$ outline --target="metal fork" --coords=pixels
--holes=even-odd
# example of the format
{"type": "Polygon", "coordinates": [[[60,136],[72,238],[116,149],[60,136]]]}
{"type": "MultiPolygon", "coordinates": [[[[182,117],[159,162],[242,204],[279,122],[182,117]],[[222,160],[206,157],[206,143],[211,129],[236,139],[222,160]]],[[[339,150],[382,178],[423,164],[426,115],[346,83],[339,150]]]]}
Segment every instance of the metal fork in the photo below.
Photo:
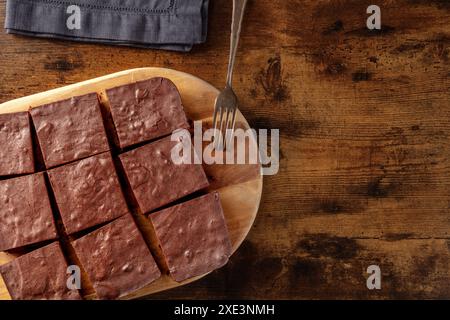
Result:
{"type": "Polygon", "coordinates": [[[232,81],[234,65],[243,18],[247,0],[233,0],[233,10],[231,31],[229,64],[228,67],[226,84],[225,88],[221,91],[216,99],[215,103],[213,119],[214,131],[214,145],[217,150],[225,149],[230,143],[233,136],[238,105],[238,99],[232,88],[232,81]]]}

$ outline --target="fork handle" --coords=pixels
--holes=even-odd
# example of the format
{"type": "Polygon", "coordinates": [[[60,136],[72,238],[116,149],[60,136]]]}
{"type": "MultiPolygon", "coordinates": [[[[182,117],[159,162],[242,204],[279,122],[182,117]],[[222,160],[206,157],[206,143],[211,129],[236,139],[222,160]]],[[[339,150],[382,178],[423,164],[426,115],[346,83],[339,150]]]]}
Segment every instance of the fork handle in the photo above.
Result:
{"type": "Polygon", "coordinates": [[[228,69],[227,76],[227,83],[226,81],[227,86],[231,88],[232,84],[233,72],[236,54],[239,40],[244,13],[246,5],[248,0],[233,0],[233,10],[231,31],[230,48],[230,53],[228,69]]]}

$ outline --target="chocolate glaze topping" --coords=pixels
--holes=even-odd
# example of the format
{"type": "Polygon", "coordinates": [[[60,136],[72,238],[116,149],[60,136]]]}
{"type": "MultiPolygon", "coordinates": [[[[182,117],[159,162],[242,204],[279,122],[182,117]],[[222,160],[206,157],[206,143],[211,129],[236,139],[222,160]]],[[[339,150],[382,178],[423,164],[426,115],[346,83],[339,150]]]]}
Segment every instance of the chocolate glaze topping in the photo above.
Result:
{"type": "Polygon", "coordinates": [[[34,173],[34,164],[32,142],[30,131],[30,124],[28,112],[19,112],[21,113],[4,114],[0,114],[0,176],[25,174],[34,173]]]}
{"type": "Polygon", "coordinates": [[[50,180],[65,228],[68,234],[74,233],[102,223],[110,221],[125,214],[128,210],[118,179],[110,152],[107,152],[53,169],[48,172],[50,180]]]}
{"type": "Polygon", "coordinates": [[[137,228],[131,215],[127,214],[105,226],[73,242],[75,250],[94,287],[98,297],[101,299],[112,299],[120,297],[139,289],[151,283],[160,277],[161,274],[140,232],[137,228]]]}
{"type": "Polygon", "coordinates": [[[0,181],[0,251],[8,250],[43,241],[57,238],[57,234],[43,174],[39,173],[36,174],[0,181]]]}
{"type": "Polygon", "coordinates": [[[110,89],[106,91],[110,104],[111,112],[119,140],[120,146],[122,148],[138,143],[154,139],[169,134],[176,129],[190,127],[183,109],[180,95],[175,85],[168,79],[158,77],[110,89]]]}
{"type": "Polygon", "coordinates": [[[66,285],[68,277],[67,268],[68,267],[60,247],[59,243],[55,242],[51,244],[20,257],[4,265],[0,266],[0,272],[4,280],[12,299],[19,300],[39,299],[44,300],[72,300],[81,299],[78,290],[69,290],[66,285]]]}
{"type": "Polygon", "coordinates": [[[31,110],[31,114],[36,130],[46,167],[49,168],[109,150],[109,147],[102,119],[98,98],[96,92],[82,96],[74,97],[70,99],[49,104],[38,107],[31,110]]]}
{"type": "Polygon", "coordinates": [[[154,213],[149,216],[153,224],[171,274],[174,280],[180,282],[187,279],[204,274],[221,267],[226,264],[231,254],[231,246],[227,229],[218,193],[214,192],[170,208],[154,213]]]}
{"type": "Polygon", "coordinates": [[[171,151],[177,142],[170,141],[171,136],[158,141],[138,148],[123,154],[119,157],[122,163],[129,182],[140,208],[141,213],[146,213],[208,186],[209,184],[207,178],[201,165],[191,164],[183,164],[175,165],[171,158],[171,151]]]}

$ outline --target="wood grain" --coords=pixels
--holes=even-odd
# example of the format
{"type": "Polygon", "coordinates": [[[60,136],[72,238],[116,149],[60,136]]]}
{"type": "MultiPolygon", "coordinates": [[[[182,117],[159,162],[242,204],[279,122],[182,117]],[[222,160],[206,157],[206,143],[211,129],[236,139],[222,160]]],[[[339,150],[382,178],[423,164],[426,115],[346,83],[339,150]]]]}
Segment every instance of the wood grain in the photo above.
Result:
{"type": "MultiPolygon", "coordinates": [[[[213,112],[215,98],[218,93],[217,89],[200,79],[185,73],[163,68],[139,68],[112,74],[67,86],[13,100],[0,104],[0,113],[6,113],[26,111],[44,104],[50,103],[93,92],[98,92],[104,105],[107,101],[105,90],[118,86],[155,77],[164,77],[170,79],[176,86],[180,93],[184,108],[190,120],[210,122],[213,112]]],[[[230,165],[217,165],[205,166],[209,177],[215,182],[209,187],[209,191],[215,191],[219,192],[232,246],[233,254],[242,243],[249,232],[257,214],[261,198],[263,179],[258,170],[251,170],[256,166],[260,170],[259,165],[230,165]],[[243,171],[253,173],[249,175],[242,174],[243,171]]],[[[162,277],[151,284],[129,295],[123,299],[136,298],[190,283],[201,278],[201,276],[178,283],[163,271],[162,277]]],[[[148,239],[149,245],[155,255],[163,257],[156,252],[158,246],[157,241],[153,236],[153,228],[146,218],[137,212],[133,212],[136,217],[136,221],[145,239],[148,239]]],[[[249,128],[247,121],[239,111],[236,115],[236,126],[245,129],[249,128]]],[[[96,297],[89,283],[85,283],[83,294],[87,299],[95,299],[96,297]]],[[[0,265],[9,261],[16,256],[0,252],[0,265]]],[[[5,284],[0,280],[0,298],[9,298],[5,284]]],[[[66,252],[73,251],[65,241],[66,234],[61,242],[66,252]]],[[[69,254],[69,261],[78,261],[78,259],[69,254]]]]}
{"type": "MultiPolygon", "coordinates": [[[[241,102],[241,110],[253,128],[280,128],[281,142],[280,173],[265,179],[261,207],[253,229],[228,266],[193,284],[152,296],[151,298],[276,298],[300,299],[324,298],[450,298],[449,278],[450,182],[450,7],[447,0],[381,0],[376,2],[382,9],[382,31],[366,30],[366,9],[372,2],[364,0],[294,0],[288,1],[250,0],[244,21],[235,73],[235,88],[241,102]],[[369,291],[365,286],[367,265],[378,263],[383,273],[382,290],[369,291]]],[[[121,70],[145,66],[169,67],[191,73],[220,88],[225,82],[231,15],[231,0],[211,1],[208,42],[186,54],[27,38],[1,34],[0,100],[4,101],[121,70]]],[[[0,16],[4,15],[4,0],[0,0],[0,16]]]]}

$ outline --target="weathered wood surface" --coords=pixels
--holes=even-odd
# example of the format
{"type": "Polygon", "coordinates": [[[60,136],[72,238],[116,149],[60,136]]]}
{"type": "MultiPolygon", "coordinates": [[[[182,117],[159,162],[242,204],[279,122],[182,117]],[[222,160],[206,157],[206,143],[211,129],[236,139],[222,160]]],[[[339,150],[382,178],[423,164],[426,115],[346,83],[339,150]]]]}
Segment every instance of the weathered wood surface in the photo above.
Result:
{"type": "MultiPolygon", "coordinates": [[[[366,29],[366,9],[373,1],[349,0],[298,0],[284,1],[254,0],[249,2],[237,59],[235,87],[243,106],[242,111],[253,127],[260,128],[279,128],[281,137],[281,162],[279,175],[265,178],[261,207],[252,231],[228,266],[191,285],[148,297],[162,298],[450,298],[450,3],[444,0],[424,1],[419,0],[377,1],[382,10],[382,31],[371,32],[366,29]],[[366,267],[372,264],[379,264],[383,274],[381,291],[366,289],[366,267]]],[[[36,39],[0,34],[0,102],[121,70],[146,66],[168,67],[194,74],[218,87],[223,86],[226,70],[231,5],[229,0],[211,1],[209,38],[207,43],[186,54],[36,39]]],[[[5,0],[0,0],[0,24],[3,23],[5,0]]]]}

